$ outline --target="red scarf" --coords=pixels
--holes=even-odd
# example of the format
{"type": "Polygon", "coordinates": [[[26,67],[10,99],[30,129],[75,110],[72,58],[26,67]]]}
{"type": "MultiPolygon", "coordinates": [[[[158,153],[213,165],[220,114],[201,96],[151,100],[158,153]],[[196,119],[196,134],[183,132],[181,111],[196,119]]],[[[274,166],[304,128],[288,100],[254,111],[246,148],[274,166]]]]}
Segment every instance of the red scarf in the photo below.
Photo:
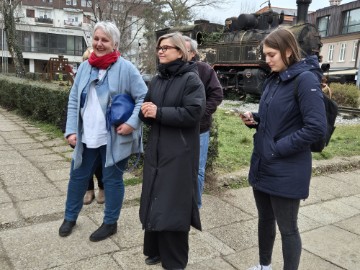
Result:
{"type": "Polygon", "coordinates": [[[107,69],[112,63],[116,62],[119,56],[120,56],[120,52],[117,50],[113,51],[113,52],[100,57],[97,57],[94,52],[92,52],[88,60],[91,66],[101,69],[107,69]]]}

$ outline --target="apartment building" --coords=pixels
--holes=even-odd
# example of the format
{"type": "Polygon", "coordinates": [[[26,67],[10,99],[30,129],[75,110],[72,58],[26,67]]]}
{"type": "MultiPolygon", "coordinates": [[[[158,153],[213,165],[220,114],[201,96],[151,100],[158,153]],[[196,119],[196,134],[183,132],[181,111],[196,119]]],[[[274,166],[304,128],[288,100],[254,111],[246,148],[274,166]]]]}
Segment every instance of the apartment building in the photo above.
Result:
{"type": "Polygon", "coordinates": [[[308,15],[309,22],[317,25],[321,36],[323,45],[321,50],[321,54],[323,57],[323,62],[330,63],[330,76],[342,76],[343,81],[356,81],[360,63],[359,47],[360,39],[360,1],[355,1],[340,5],[341,1],[334,1],[330,0],[330,6],[318,10],[308,15]]]}
{"type": "MultiPolygon", "coordinates": [[[[86,0],[23,0],[21,4],[17,7],[15,14],[17,34],[22,48],[26,69],[27,72],[44,72],[47,64],[50,58],[55,58],[62,56],[68,60],[75,70],[82,61],[82,56],[87,47],[91,45],[91,35],[94,24],[94,15],[92,7],[92,1],[86,0]]],[[[1,72],[13,72],[11,56],[7,50],[6,38],[3,30],[4,24],[0,17],[0,44],[1,72]]],[[[137,41],[122,55],[126,57],[136,65],[140,65],[139,56],[139,46],[137,41]]],[[[142,36],[142,32],[137,29],[135,25],[130,28],[128,35],[125,35],[130,39],[135,39],[132,34],[136,33],[138,36],[142,36]]],[[[130,15],[129,20],[135,20],[130,15]]]]}

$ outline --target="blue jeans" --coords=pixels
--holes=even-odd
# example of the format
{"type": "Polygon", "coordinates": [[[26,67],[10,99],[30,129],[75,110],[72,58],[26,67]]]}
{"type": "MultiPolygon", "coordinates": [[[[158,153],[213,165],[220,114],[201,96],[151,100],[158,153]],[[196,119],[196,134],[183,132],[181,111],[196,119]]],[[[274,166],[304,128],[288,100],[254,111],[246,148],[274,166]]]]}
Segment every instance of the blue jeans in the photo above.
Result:
{"type": "Polygon", "coordinates": [[[206,131],[208,132],[201,133],[200,136],[200,151],[199,160],[198,181],[198,208],[201,208],[202,204],[202,195],[204,187],[205,176],[205,172],[207,160],[208,149],[209,145],[210,131],[206,131]]]}
{"type": "Polygon", "coordinates": [[[125,159],[118,162],[116,166],[105,167],[106,155],[106,145],[100,147],[95,149],[88,149],[84,143],[84,149],[82,157],[83,158],[81,166],[77,169],[73,169],[73,161],[71,165],[70,176],[68,187],[65,214],[65,219],[69,221],[76,221],[83,205],[83,198],[87,190],[89,182],[89,178],[93,175],[96,168],[99,164],[97,162],[101,161],[103,176],[103,180],[105,196],[105,205],[103,222],[106,224],[115,224],[119,218],[124,196],[123,172],[127,164],[128,158],[125,159]],[[96,159],[99,157],[100,155],[100,159],[96,159]]]}
{"type": "Polygon", "coordinates": [[[261,265],[267,265],[271,264],[271,260],[274,242],[275,241],[276,231],[275,226],[277,222],[281,235],[284,265],[283,269],[290,270],[297,270],[299,265],[302,246],[297,224],[297,219],[300,203],[300,199],[292,199],[274,196],[261,192],[253,188],[253,191],[259,216],[258,225],[259,256],[261,265]]]}

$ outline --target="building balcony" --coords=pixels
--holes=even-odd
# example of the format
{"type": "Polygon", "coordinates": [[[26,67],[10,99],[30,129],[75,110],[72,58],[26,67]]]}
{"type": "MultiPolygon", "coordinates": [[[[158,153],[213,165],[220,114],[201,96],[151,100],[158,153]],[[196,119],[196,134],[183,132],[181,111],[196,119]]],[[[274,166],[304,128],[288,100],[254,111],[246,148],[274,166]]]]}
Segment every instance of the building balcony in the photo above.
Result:
{"type": "Polygon", "coordinates": [[[65,20],[64,21],[64,25],[67,26],[76,27],[80,27],[82,26],[82,22],[71,21],[65,20]]]}
{"type": "Polygon", "coordinates": [[[40,23],[53,24],[53,19],[50,18],[36,17],[35,20],[36,23],[40,23]]]}

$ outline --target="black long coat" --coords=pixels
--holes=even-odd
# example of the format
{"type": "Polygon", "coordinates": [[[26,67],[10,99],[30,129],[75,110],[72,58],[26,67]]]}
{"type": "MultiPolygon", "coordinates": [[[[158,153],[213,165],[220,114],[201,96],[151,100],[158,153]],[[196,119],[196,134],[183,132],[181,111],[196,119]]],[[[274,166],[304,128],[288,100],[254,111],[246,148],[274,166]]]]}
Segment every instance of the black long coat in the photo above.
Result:
{"type": "Polygon", "coordinates": [[[151,81],[144,103],[150,101],[158,106],[156,119],[147,119],[140,111],[139,116],[142,121],[151,126],[149,137],[146,145],[143,175],[143,181],[140,208],[140,219],[145,230],[152,231],[189,231],[191,225],[201,231],[201,225],[197,201],[197,181],[199,157],[199,124],[205,109],[205,94],[204,87],[197,74],[196,64],[182,62],[180,66],[176,66],[162,71],[151,81]]]}

